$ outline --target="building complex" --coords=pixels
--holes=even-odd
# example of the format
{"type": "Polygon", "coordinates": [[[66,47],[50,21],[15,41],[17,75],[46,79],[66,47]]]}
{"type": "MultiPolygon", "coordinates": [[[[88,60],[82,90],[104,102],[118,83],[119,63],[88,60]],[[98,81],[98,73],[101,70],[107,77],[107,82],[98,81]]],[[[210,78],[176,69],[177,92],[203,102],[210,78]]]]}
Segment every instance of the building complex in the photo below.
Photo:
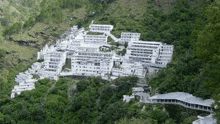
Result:
{"type": "Polygon", "coordinates": [[[113,27],[112,25],[94,24],[93,23],[89,26],[89,30],[86,30],[83,28],[78,29],[77,26],[73,26],[70,30],[66,32],[67,37],[58,40],[55,44],[50,46],[46,45],[41,51],[37,53],[37,59],[42,59],[43,62],[35,63],[33,67],[25,74],[21,73],[17,76],[15,81],[19,83],[19,85],[14,87],[11,97],[13,98],[17,92],[19,95],[21,91],[34,89],[34,85],[29,85],[27,80],[32,79],[32,84],[39,79],[49,78],[57,81],[59,76],[67,76],[71,75],[86,76],[100,76],[104,79],[109,80],[113,80],[118,77],[137,75],[140,78],[145,78],[146,73],[151,71],[156,72],[161,68],[166,66],[172,59],[173,48],[174,49],[173,45],[166,45],[161,42],[139,41],[141,33],[122,32],[121,38],[117,38],[111,34],[113,27]],[[119,49],[113,47],[117,46],[111,46],[107,41],[108,37],[110,37],[116,42],[123,44],[128,43],[127,49],[122,47],[120,48],[128,50],[124,56],[117,55],[119,49]],[[66,63],[67,58],[71,61],[71,67],[67,70],[63,70],[63,67],[66,63]],[[38,78],[33,78],[33,76],[38,78]]]}
{"type": "Polygon", "coordinates": [[[129,102],[134,99],[138,96],[140,98],[140,102],[144,103],[153,104],[171,104],[178,105],[182,106],[186,108],[198,110],[208,112],[210,112],[210,115],[204,117],[200,116],[198,116],[199,119],[192,122],[192,124],[217,124],[217,120],[214,117],[213,109],[212,108],[212,104],[216,101],[212,99],[207,99],[205,100],[201,98],[196,97],[188,93],[182,92],[174,92],[163,94],[159,94],[152,96],[149,95],[143,87],[133,87],[132,90],[132,95],[123,95],[123,101],[128,102],[129,102]]]}

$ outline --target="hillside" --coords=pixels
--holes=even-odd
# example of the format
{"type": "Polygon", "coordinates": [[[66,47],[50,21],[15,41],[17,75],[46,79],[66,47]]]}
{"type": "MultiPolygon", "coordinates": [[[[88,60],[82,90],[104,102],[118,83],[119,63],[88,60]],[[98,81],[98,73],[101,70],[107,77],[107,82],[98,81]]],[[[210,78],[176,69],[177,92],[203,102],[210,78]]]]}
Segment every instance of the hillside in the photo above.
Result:
{"type": "MultiPolygon", "coordinates": [[[[139,104],[136,100],[128,104],[121,101],[122,95],[131,93],[131,87],[137,82],[135,78],[129,77],[118,79],[113,83],[119,87],[119,89],[114,89],[107,83],[102,82],[99,78],[92,78],[87,80],[69,79],[60,79],[57,83],[46,79],[38,82],[35,90],[25,92],[13,99],[10,98],[11,91],[15,83],[14,79],[17,74],[27,69],[34,62],[36,62],[36,53],[46,44],[53,44],[61,35],[75,24],[88,28],[91,20],[95,20],[95,23],[115,25],[112,33],[118,38],[123,31],[141,33],[141,40],[159,41],[170,44],[173,44],[175,49],[172,62],[165,68],[160,71],[150,79],[146,79],[153,89],[152,94],[179,91],[187,92],[199,97],[206,98],[214,98],[217,102],[219,99],[219,60],[219,44],[218,39],[219,33],[218,29],[219,17],[218,19],[220,5],[218,1],[214,2],[205,2],[186,0],[118,0],[59,0],[55,1],[51,0],[9,0],[0,0],[0,7],[0,92],[0,123],[122,123],[132,122],[143,123],[157,123],[172,124],[176,123],[189,124],[196,120],[196,116],[202,112],[184,108],[180,106],[164,105],[153,105],[139,104]],[[142,110],[145,105],[144,113],[142,110]]],[[[216,118],[220,119],[219,108],[216,109],[216,118]]]]}

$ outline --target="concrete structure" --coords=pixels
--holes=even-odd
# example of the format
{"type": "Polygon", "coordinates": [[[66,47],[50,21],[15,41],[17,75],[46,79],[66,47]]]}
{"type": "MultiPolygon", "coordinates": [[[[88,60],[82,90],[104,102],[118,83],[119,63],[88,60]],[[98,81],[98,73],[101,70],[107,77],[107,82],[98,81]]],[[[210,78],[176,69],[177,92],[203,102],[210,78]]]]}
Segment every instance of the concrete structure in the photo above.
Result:
{"type": "Polygon", "coordinates": [[[108,32],[112,31],[113,27],[113,25],[109,25],[99,24],[91,24],[89,27],[91,32],[104,32],[102,33],[107,32],[108,32]]]}
{"type": "MultiPolygon", "coordinates": [[[[100,76],[104,79],[109,80],[113,80],[118,77],[135,75],[143,79],[145,78],[145,74],[152,68],[158,68],[166,67],[166,64],[171,61],[173,49],[173,46],[169,45],[165,45],[160,42],[139,41],[140,33],[127,33],[123,32],[121,35],[121,39],[116,38],[115,36],[110,33],[114,27],[111,25],[93,24],[93,21],[89,28],[89,32],[96,32],[104,34],[102,35],[87,35],[88,31],[83,28],[78,29],[78,26],[74,26],[69,30],[62,35],[67,37],[57,40],[56,44],[50,46],[46,45],[41,51],[37,53],[37,59],[40,59],[44,62],[33,64],[32,68],[27,70],[29,71],[25,74],[20,74],[16,77],[15,81],[23,84],[18,86],[13,89],[12,94],[12,99],[15,93],[20,94],[21,91],[30,90],[34,88],[30,83],[35,84],[33,83],[39,79],[49,78],[54,80],[58,80],[58,76],[68,76],[72,75],[85,76],[100,76]],[[119,50],[112,50],[110,44],[107,44],[107,39],[109,35],[115,42],[121,41],[125,42],[129,42],[127,52],[125,56],[120,56],[116,54],[119,50]],[[62,69],[66,62],[66,59],[71,59],[71,69],[62,72],[62,69]],[[34,75],[39,78],[33,78],[34,75]]],[[[124,47],[121,47],[120,50],[124,49],[124,47]]]]}
{"type": "Polygon", "coordinates": [[[141,87],[133,87],[132,90],[133,95],[138,95],[144,93],[144,89],[141,87]]]}
{"type": "Polygon", "coordinates": [[[112,67],[113,66],[112,59],[113,54],[110,52],[104,52],[94,51],[99,49],[85,49],[85,50],[75,53],[71,60],[72,73],[75,74],[81,75],[94,76],[100,76],[104,77],[109,75],[112,67]]]}
{"type": "Polygon", "coordinates": [[[13,87],[15,88],[13,89],[11,94],[11,98],[14,98],[16,93],[18,95],[23,91],[35,89],[34,83],[22,83],[13,87]]]}
{"type": "Polygon", "coordinates": [[[123,95],[123,101],[128,102],[129,102],[135,98],[135,96],[134,95],[128,96],[130,95],[123,95]]]}
{"type": "Polygon", "coordinates": [[[194,96],[188,93],[180,92],[171,92],[173,93],[161,94],[150,97],[150,102],[156,104],[156,103],[165,104],[177,104],[183,106],[187,108],[199,110],[203,111],[212,112],[211,104],[215,103],[214,102],[214,100],[210,99],[204,100],[200,98],[194,96]]]}
{"type": "Polygon", "coordinates": [[[149,72],[151,72],[155,73],[161,68],[162,68],[166,67],[167,63],[168,63],[172,60],[172,56],[174,47],[173,45],[167,45],[160,42],[141,41],[140,41],[132,41],[128,43],[128,46],[126,56],[125,54],[126,59],[129,59],[135,61],[139,61],[143,63],[145,68],[146,67],[147,67],[149,72]]]}
{"type": "Polygon", "coordinates": [[[128,43],[131,41],[139,41],[140,37],[141,34],[139,33],[123,32],[122,31],[121,36],[119,43],[124,44],[127,42],[128,43]]]}
{"type": "MultiPolygon", "coordinates": [[[[180,92],[175,92],[164,94],[155,95],[151,97],[150,96],[148,93],[145,93],[143,88],[141,87],[133,87],[132,90],[132,94],[131,96],[125,95],[123,95],[123,101],[128,102],[133,99],[136,97],[134,96],[139,96],[140,98],[140,102],[144,103],[155,104],[169,104],[180,105],[187,108],[192,109],[194,109],[208,112],[212,112],[212,110],[211,106],[215,101],[211,99],[204,100],[200,98],[194,96],[188,93],[180,92]]],[[[211,114],[209,115],[204,117],[198,116],[199,119],[195,121],[192,122],[192,124],[217,124],[217,120],[213,118],[213,114],[211,114]]]]}
{"type": "Polygon", "coordinates": [[[147,63],[160,64],[165,65],[172,60],[173,46],[174,45],[164,45],[160,42],[156,42],[142,41],[131,41],[133,42],[129,42],[127,50],[127,54],[126,55],[127,59],[137,60],[141,60],[143,63],[147,63]]]}
{"type": "Polygon", "coordinates": [[[37,62],[32,65],[32,68],[29,69],[23,73],[20,73],[16,76],[15,81],[16,82],[20,85],[18,85],[14,86],[14,87],[11,93],[11,98],[14,98],[16,93],[17,94],[19,95],[22,91],[23,91],[35,89],[34,83],[38,80],[34,79],[33,75],[38,74],[41,67],[41,63],[37,62]]]}
{"type": "Polygon", "coordinates": [[[46,78],[52,78],[54,76],[58,76],[58,75],[61,71],[62,70],[62,66],[65,64],[66,58],[66,52],[61,52],[53,51],[55,52],[50,52],[44,55],[44,65],[43,63],[44,73],[46,78]]]}
{"type": "Polygon", "coordinates": [[[209,115],[204,117],[200,116],[198,116],[199,119],[195,121],[194,120],[192,124],[217,124],[217,120],[212,117],[215,115],[211,114],[209,115]]]}
{"type": "Polygon", "coordinates": [[[106,45],[107,43],[107,36],[105,35],[86,35],[85,38],[84,43],[87,44],[91,44],[106,45]]]}
{"type": "Polygon", "coordinates": [[[132,62],[134,63],[127,61],[129,62],[124,61],[123,63],[119,64],[114,64],[113,68],[112,69],[112,76],[120,77],[127,76],[131,76],[135,75],[139,77],[140,78],[144,78],[146,73],[146,69],[144,69],[143,65],[141,63],[137,62],[132,62]]]}

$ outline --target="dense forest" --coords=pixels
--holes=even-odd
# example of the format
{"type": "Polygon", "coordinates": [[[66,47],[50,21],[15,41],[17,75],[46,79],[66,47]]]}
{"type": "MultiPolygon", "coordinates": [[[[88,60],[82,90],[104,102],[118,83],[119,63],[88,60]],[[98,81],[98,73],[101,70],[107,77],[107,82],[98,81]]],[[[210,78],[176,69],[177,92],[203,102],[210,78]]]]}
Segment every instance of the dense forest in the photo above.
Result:
{"type": "MultiPolygon", "coordinates": [[[[172,105],[151,105],[138,103],[138,100],[127,103],[122,101],[123,94],[131,94],[131,87],[137,83],[137,77],[129,77],[119,78],[112,82],[112,84],[104,82],[99,78],[93,78],[80,80],[69,78],[62,78],[56,82],[46,79],[36,82],[34,90],[22,92],[22,94],[13,99],[10,98],[10,94],[13,87],[16,84],[14,80],[16,74],[25,70],[34,62],[36,62],[36,52],[40,50],[46,43],[51,44],[61,37],[61,34],[68,30],[72,25],[77,24],[78,26],[87,28],[93,18],[96,23],[114,24],[113,34],[118,37],[122,31],[137,32],[141,32],[141,40],[158,41],[174,45],[174,52],[172,62],[168,64],[167,68],[162,69],[146,81],[153,89],[152,95],[155,93],[166,93],[176,91],[183,91],[205,99],[211,98],[216,100],[215,105],[219,106],[220,95],[220,67],[219,63],[220,57],[220,42],[218,41],[220,36],[219,28],[220,16],[220,2],[209,0],[176,0],[169,3],[169,8],[157,3],[161,0],[60,0],[55,1],[49,0],[29,0],[11,1],[3,0],[0,6],[0,70],[0,123],[105,123],[146,123],[159,124],[163,123],[170,124],[175,123],[190,124],[198,118],[195,117],[203,112],[172,105]],[[13,8],[11,12],[8,8],[13,8]],[[22,12],[26,14],[18,14],[22,12]],[[6,7],[1,5],[8,5],[6,7]]],[[[215,116],[219,121],[220,117],[220,110],[217,106],[215,110],[215,116]]]]}
{"type": "Polygon", "coordinates": [[[138,100],[127,103],[122,101],[123,95],[126,94],[131,94],[131,88],[137,83],[138,79],[137,77],[129,77],[119,78],[113,81],[112,84],[101,81],[101,78],[97,78],[83,79],[78,81],[71,78],[60,79],[56,82],[50,81],[49,79],[45,79],[37,82],[35,90],[23,92],[14,99],[5,101],[2,101],[0,121],[4,123],[49,123],[70,123],[74,124],[85,123],[101,123],[99,124],[113,123],[115,122],[121,124],[129,122],[134,123],[140,123],[159,124],[163,123],[168,124],[175,124],[176,122],[186,124],[191,122],[197,118],[191,115],[201,113],[196,111],[191,111],[181,107],[167,106],[169,111],[164,110],[165,106],[161,105],[153,105],[138,103],[138,100]],[[182,118],[176,117],[170,118],[172,114],[169,114],[173,110],[169,110],[170,107],[181,110],[182,118]],[[76,88],[72,87],[76,83],[76,88]]]}

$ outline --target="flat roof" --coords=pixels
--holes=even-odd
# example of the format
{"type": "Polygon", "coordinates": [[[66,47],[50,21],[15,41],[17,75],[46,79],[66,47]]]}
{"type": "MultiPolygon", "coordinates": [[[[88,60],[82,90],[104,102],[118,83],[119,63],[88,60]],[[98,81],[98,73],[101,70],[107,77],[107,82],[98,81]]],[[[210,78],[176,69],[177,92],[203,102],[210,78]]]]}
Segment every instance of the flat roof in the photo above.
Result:
{"type": "Polygon", "coordinates": [[[138,33],[128,32],[123,32],[120,34],[140,34],[142,33],[138,33]]]}
{"type": "Polygon", "coordinates": [[[135,91],[143,91],[145,90],[141,87],[133,87],[132,90],[135,91]]]}
{"type": "Polygon", "coordinates": [[[172,93],[163,94],[155,95],[149,98],[152,100],[155,99],[174,99],[186,102],[192,104],[196,104],[206,106],[211,106],[211,104],[215,102],[213,99],[208,99],[204,100],[201,98],[196,97],[191,94],[183,92],[170,92],[172,93]]]}
{"type": "Polygon", "coordinates": [[[93,24],[89,26],[106,26],[113,27],[113,25],[103,24],[93,24]]]}

